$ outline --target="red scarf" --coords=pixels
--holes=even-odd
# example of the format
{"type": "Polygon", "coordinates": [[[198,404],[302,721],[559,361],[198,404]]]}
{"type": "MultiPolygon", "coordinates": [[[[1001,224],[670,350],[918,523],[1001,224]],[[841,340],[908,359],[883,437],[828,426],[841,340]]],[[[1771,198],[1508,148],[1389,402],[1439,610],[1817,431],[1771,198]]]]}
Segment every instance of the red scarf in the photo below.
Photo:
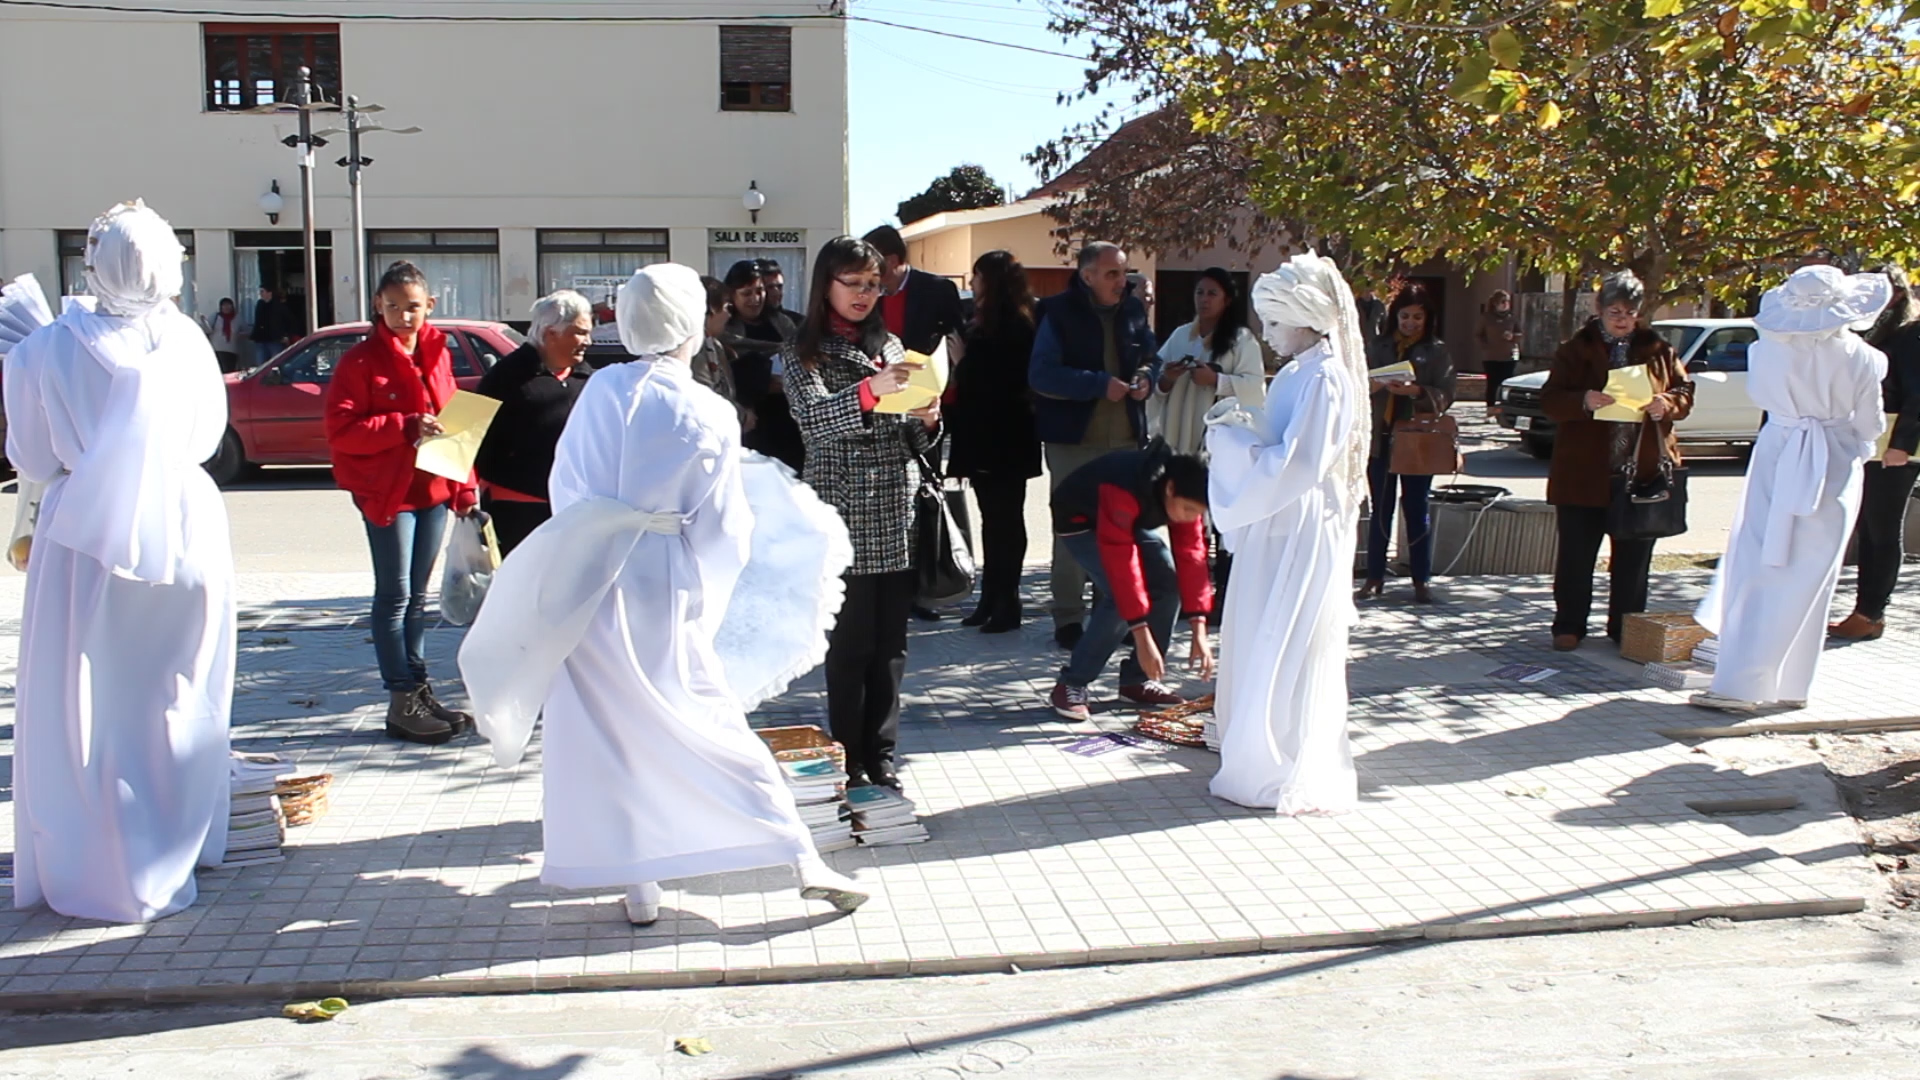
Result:
{"type": "Polygon", "coordinates": [[[232,335],[233,320],[236,317],[234,313],[223,313],[219,315],[222,326],[222,336],[231,341],[232,335]]]}

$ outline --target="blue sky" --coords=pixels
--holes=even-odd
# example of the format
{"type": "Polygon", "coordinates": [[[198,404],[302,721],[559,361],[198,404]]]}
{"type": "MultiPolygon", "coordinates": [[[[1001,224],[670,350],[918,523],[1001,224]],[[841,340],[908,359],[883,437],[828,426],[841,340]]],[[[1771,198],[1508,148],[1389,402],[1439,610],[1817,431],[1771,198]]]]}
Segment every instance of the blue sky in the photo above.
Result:
{"type": "Polygon", "coordinates": [[[1060,52],[1078,51],[1045,29],[1047,17],[1042,0],[852,0],[849,25],[850,83],[850,225],[856,234],[893,219],[895,207],[959,163],[979,164],[1018,197],[1038,181],[1033,169],[1022,161],[1022,155],[1098,109],[1093,101],[1064,107],[1055,104],[1057,93],[1080,86],[1084,62],[856,21],[863,17],[1060,52]]]}

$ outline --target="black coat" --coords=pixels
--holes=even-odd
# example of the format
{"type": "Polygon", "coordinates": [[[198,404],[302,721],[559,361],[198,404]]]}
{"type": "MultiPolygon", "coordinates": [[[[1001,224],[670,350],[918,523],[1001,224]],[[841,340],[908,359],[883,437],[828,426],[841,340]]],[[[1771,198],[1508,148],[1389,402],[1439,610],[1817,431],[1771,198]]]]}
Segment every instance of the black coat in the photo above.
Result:
{"type": "Polygon", "coordinates": [[[556,446],[573,406],[593,369],[584,359],[574,367],[566,380],[559,380],[545,365],[536,346],[528,341],[487,371],[476,388],[478,393],[502,402],[476,456],[476,473],[481,481],[542,499],[549,498],[549,477],[553,468],[556,446]]]}
{"type": "Polygon", "coordinates": [[[1882,384],[1884,412],[1897,417],[1888,447],[1912,454],[1920,451],[1920,323],[1906,326],[1892,333],[1881,346],[1888,359],[1888,373],[1882,384]]]}
{"type": "Polygon", "coordinates": [[[954,476],[982,480],[1032,479],[1041,475],[1041,445],[1036,432],[1027,373],[1034,336],[1032,323],[1011,319],[991,335],[975,324],[965,329],[965,354],[953,373],[954,400],[943,412],[950,437],[949,474],[954,476]]]}
{"type": "Polygon", "coordinates": [[[902,289],[905,294],[904,328],[899,337],[904,348],[908,351],[931,355],[945,336],[962,331],[965,319],[957,287],[951,280],[911,268],[902,289]]]}

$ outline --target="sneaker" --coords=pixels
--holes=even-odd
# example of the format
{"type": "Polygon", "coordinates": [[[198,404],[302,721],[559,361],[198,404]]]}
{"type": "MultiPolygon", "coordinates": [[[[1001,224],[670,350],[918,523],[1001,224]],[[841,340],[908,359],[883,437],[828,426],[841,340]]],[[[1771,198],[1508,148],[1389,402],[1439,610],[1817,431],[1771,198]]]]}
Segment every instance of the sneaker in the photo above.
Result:
{"type": "Polygon", "coordinates": [[[660,904],[663,893],[658,883],[648,882],[629,887],[624,898],[628,921],[635,926],[649,926],[657,922],[660,916],[660,904]]]}
{"type": "Polygon", "coordinates": [[[1760,704],[1707,691],[1694,694],[1689,700],[1689,704],[1697,707],[1735,713],[1754,713],[1760,709],[1760,704]]]}
{"type": "Polygon", "coordinates": [[[1122,697],[1137,704],[1163,707],[1186,704],[1186,700],[1156,680],[1149,680],[1139,684],[1121,687],[1119,692],[1122,697]]]}
{"type": "Polygon", "coordinates": [[[1050,694],[1049,705],[1058,716],[1069,721],[1082,723],[1091,721],[1088,689],[1083,686],[1074,686],[1058,682],[1050,694]]]}

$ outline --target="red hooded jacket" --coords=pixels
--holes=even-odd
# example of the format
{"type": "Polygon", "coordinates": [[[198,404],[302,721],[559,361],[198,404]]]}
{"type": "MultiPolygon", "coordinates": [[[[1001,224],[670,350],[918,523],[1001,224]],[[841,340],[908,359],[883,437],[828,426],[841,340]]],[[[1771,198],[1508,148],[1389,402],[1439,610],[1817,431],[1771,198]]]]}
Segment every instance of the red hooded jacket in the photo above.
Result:
{"type": "Polygon", "coordinates": [[[438,414],[456,391],[445,334],[428,324],[420,329],[415,354],[409,355],[383,321],[375,321],[370,338],[346,353],[334,370],[325,398],[324,420],[336,484],[351,495],[364,516],[377,527],[391,525],[399,513],[451,502],[455,511],[463,514],[477,503],[477,491],[471,480],[460,484],[415,468],[417,425],[409,419],[420,414],[438,414]]]}

